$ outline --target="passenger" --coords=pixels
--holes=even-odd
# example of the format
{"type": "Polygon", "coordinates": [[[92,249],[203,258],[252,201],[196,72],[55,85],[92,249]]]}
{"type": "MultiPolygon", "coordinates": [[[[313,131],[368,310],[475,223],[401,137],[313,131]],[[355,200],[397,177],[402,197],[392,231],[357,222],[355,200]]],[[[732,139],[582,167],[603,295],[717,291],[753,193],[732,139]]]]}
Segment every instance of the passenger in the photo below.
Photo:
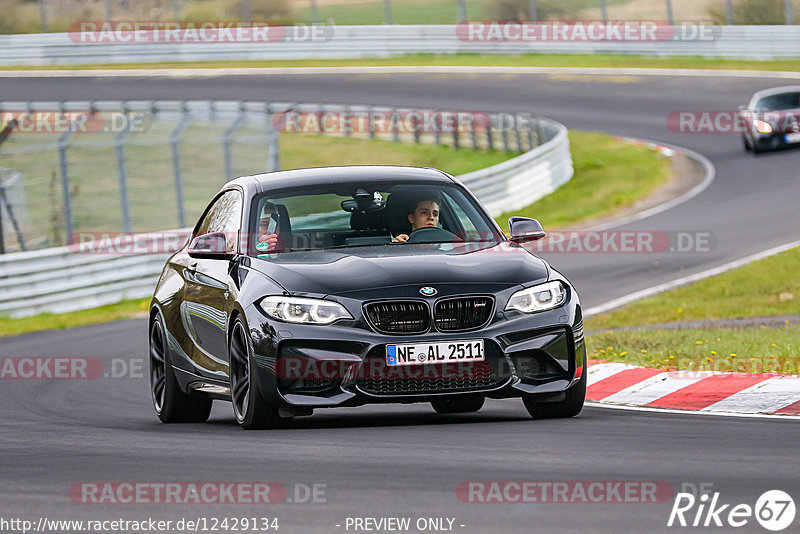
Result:
{"type": "MultiPolygon", "coordinates": [[[[411,233],[422,228],[434,228],[438,227],[440,211],[440,203],[436,197],[432,196],[420,198],[413,204],[414,208],[408,215],[408,220],[411,225],[411,233]]],[[[404,233],[397,235],[394,239],[395,242],[407,242],[410,236],[404,233]]]]}
{"type": "Polygon", "coordinates": [[[265,252],[277,249],[279,240],[278,231],[278,225],[279,217],[276,206],[268,201],[263,207],[259,220],[256,248],[259,252],[265,252]]]}

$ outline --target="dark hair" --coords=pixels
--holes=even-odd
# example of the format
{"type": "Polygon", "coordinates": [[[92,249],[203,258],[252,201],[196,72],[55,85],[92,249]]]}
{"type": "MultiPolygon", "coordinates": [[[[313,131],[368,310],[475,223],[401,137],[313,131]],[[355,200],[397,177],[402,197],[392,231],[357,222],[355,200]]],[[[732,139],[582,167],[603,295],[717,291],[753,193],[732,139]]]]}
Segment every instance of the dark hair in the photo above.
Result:
{"type": "Polygon", "coordinates": [[[442,202],[440,196],[435,193],[431,192],[429,193],[422,193],[413,197],[412,198],[409,204],[407,212],[409,214],[413,214],[417,208],[420,203],[426,201],[435,202],[441,210],[442,202]]]}

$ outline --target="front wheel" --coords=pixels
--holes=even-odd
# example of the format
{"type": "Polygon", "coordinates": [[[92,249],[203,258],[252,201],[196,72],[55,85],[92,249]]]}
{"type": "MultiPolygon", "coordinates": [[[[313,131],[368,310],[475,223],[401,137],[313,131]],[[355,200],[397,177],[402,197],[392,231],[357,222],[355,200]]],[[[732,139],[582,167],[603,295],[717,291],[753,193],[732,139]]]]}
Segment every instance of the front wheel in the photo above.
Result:
{"type": "Polygon", "coordinates": [[[535,419],[558,418],[564,418],[576,416],[580,413],[583,407],[585,399],[587,383],[587,371],[584,367],[583,373],[577,384],[566,391],[566,396],[564,400],[556,402],[546,402],[536,403],[533,397],[523,397],[523,401],[526,408],[531,417],[535,419]]]}
{"type": "Polygon", "coordinates": [[[155,410],[160,420],[165,423],[180,423],[203,422],[209,418],[213,400],[198,393],[190,396],[181,390],[172,367],[163,318],[159,312],[154,319],[151,325],[149,342],[150,352],[150,371],[151,395],[155,410]]]}
{"type": "Polygon", "coordinates": [[[245,429],[264,429],[277,427],[285,420],[279,416],[277,407],[271,405],[263,399],[255,382],[253,373],[255,368],[249,335],[243,319],[239,317],[235,322],[232,330],[229,344],[231,400],[235,417],[240,426],[245,429]]]}
{"type": "Polygon", "coordinates": [[[474,397],[452,398],[442,398],[431,401],[432,406],[435,411],[440,414],[469,413],[479,411],[482,407],[485,400],[483,396],[472,396],[474,397]]]}

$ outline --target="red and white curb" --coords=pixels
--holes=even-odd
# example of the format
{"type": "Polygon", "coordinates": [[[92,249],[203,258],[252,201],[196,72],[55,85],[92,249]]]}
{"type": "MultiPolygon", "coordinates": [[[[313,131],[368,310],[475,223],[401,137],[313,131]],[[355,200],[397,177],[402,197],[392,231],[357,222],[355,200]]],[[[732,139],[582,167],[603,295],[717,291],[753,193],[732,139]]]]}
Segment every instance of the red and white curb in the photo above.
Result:
{"type": "Polygon", "coordinates": [[[800,417],[800,376],[792,375],[734,373],[712,371],[670,371],[632,366],[620,363],[590,363],[588,374],[587,400],[613,405],[694,411],[704,413],[792,415],[800,417]]]}

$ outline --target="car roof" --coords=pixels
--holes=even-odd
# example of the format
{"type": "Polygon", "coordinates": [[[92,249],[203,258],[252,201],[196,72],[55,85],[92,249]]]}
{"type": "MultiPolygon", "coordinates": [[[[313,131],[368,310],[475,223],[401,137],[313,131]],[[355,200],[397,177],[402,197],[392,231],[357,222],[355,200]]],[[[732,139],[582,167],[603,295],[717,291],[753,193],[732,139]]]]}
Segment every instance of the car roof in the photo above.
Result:
{"type": "Polygon", "coordinates": [[[751,102],[755,102],[765,97],[774,95],[779,94],[791,92],[800,92],[800,86],[780,86],[782,87],[777,87],[765,89],[754,93],[751,99],[751,102]]]}
{"type": "Polygon", "coordinates": [[[246,190],[254,190],[258,192],[289,187],[299,187],[320,184],[326,184],[345,183],[354,181],[387,182],[400,182],[404,181],[440,183],[455,183],[454,179],[444,172],[437,169],[401,166],[363,165],[348,166],[322,167],[279,171],[248,176],[238,178],[226,184],[226,188],[232,186],[240,186],[246,190]]]}

